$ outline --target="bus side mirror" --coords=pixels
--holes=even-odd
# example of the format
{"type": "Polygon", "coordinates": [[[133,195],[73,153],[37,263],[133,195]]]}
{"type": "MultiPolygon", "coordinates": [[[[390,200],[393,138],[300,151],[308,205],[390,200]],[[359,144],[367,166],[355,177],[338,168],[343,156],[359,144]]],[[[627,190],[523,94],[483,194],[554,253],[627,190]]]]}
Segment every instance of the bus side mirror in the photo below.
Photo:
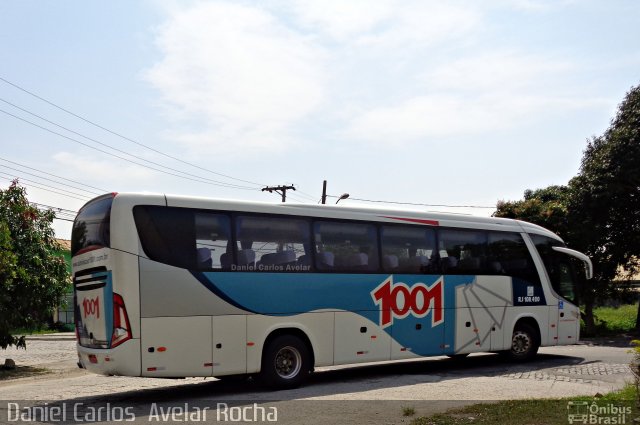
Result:
{"type": "Polygon", "coordinates": [[[586,279],[590,279],[593,278],[593,266],[591,261],[589,257],[582,253],[578,251],[563,247],[554,246],[552,248],[553,250],[573,257],[578,259],[578,260],[582,261],[585,267],[585,271],[586,279]]]}

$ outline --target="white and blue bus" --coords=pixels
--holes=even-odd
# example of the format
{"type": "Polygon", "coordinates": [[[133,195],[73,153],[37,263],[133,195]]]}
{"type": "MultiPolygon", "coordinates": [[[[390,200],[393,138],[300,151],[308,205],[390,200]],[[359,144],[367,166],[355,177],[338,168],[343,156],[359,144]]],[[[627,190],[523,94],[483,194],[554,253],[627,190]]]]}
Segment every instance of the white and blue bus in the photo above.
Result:
{"type": "Polygon", "coordinates": [[[587,279],[591,274],[591,262],[585,255],[565,247],[562,239],[542,227],[515,220],[459,215],[321,205],[271,204],[164,195],[112,193],[93,199],[78,212],[72,231],[73,274],[77,343],[80,365],[98,374],[155,377],[258,375],[271,386],[292,387],[299,385],[315,367],[439,356],[462,356],[475,352],[500,352],[520,361],[533,358],[539,347],[576,343],[579,337],[580,317],[577,299],[576,259],[583,264],[587,279]]]}

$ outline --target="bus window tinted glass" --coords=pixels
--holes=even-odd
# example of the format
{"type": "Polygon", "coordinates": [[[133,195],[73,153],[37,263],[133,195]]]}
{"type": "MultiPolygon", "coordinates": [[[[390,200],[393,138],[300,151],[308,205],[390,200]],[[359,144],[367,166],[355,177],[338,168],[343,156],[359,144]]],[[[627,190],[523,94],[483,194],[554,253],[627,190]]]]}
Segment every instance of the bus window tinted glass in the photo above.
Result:
{"type": "Polygon", "coordinates": [[[577,305],[577,287],[576,276],[572,262],[572,257],[553,250],[552,247],[557,246],[564,246],[563,242],[543,236],[530,234],[530,235],[543,262],[553,288],[556,293],[571,302],[577,305]]]}
{"type": "Polygon", "coordinates": [[[310,257],[307,251],[310,246],[310,223],[305,219],[258,216],[238,216],[236,220],[237,256],[237,262],[231,269],[242,271],[310,271],[310,257]]]}
{"type": "Polygon", "coordinates": [[[455,229],[444,229],[440,231],[440,240],[439,253],[442,272],[446,274],[484,274],[487,245],[487,237],[486,232],[469,230],[455,229]]]}
{"type": "Polygon", "coordinates": [[[223,263],[225,255],[229,257],[230,218],[224,214],[201,212],[193,209],[156,206],[137,206],[133,208],[134,218],[143,250],[151,260],[178,267],[195,270],[207,270],[223,268],[223,263]]]}
{"type": "Polygon", "coordinates": [[[488,232],[488,249],[486,261],[487,274],[495,274],[506,275],[519,278],[540,286],[540,279],[528,249],[522,237],[519,233],[504,232],[488,232]]]}
{"type": "Polygon", "coordinates": [[[177,267],[191,269],[197,268],[194,217],[193,211],[185,208],[174,208],[158,206],[136,206],[133,210],[135,221],[142,247],[146,255],[152,260],[177,267]]]}
{"type": "Polygon", "coordinates": [[[225,215],[202,212],[195,212],[195,220],[196,254],[197,269],[202,270],[223,268],[223,261],[225,261],[224,268],[228,268],[231,262],[232,254],[230,242],[230,221],[229,217],[225,215]]]}
{"type": "Polygon", "coordinates": [[[436,245],[434,229],[432,229],[415,226],[381,226],[381,233],[382,259],[382,267],[385,272],[400,273],[424,273],[431,272],[435,264],[436,245]]]}
{"type": "Polygon", "coordinates": [[[79,212],[73,224],[72,233],[71,250],[73,256],[92,247],[110,247],[110,215],[113,199],[113,195],[109,195],[93,201],[84,206],[79,212]]]}
{"type": "Polygon", "coordinates": [[[318,222],[314,224],[316,267],[319,270],[348,271],[376,271],[378,267],[378,248],[376,227],[371,224],[336,222],[318,222]]]}

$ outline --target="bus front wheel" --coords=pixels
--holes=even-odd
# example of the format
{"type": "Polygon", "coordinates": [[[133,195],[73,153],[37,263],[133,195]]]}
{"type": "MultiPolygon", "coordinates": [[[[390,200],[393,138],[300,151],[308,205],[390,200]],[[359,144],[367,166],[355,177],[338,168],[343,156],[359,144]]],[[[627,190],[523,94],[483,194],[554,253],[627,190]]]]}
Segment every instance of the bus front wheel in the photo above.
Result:
{"type": "Polygon", "coordinates": [[[527,361],[532,359],[537,353],[540,344],[538,339],[538,335],[533,327],[527,323],[519,323],[514,329],[512,336],[511,348],[504,353],[511,359],[517,361],[527,361]]]}
{"type": "Polygon", "coordinates": [[[279,335],[269,342],[265,349],[262,361],[262,365],[260,377],[264,384],[270,387],[281,388],[295,388],[302,384],[311,371],[310,356],[308,346],[299,338],[292,335],[279,335]]]}

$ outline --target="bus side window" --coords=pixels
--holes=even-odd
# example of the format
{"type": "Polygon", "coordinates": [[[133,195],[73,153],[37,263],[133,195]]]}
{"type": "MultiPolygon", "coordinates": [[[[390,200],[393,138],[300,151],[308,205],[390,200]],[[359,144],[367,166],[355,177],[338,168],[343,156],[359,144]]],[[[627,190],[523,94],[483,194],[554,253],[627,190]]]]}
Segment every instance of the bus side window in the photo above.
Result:
{"type": "Polygon", "coordinates": [[[383,269],[385,272],[396,273],[427,273],[432,271],[432,257],[436,250],[435,233],[433,229],[417,226],[382,225],[381,230],[381,238],[383,269]]]}
{"type": "Polygon", "coordinates": [[[444,274],[455,274],[474,275],[485,274],[487,242],[486,232],[473,230],[459,229],[442,229],[439,231],[440,243],[440,265],[444,274]]]}
{"type": "Polygon", "coordinates": [[[309,220],[291,217],[272,217],[256,215],[239,215],[236,220],[236,234],[238,241],[237,251],[238,265],[241,271],[263,271],[267,272],[294,271],[310,271],[311,267],[306,264],[306,251],[310,244],[309,220]]]}
{"type": "Polygon", "coordinates": [[[316,268],[323,271],[353,272],[364,271],[378,271],[378,253],[377,230],[374,224],[347,222],[317,221],[314,223],[316,268]]]}
{"type": "Polygon", "coordinates": [[[530,253],[522,237],[519,233],[509,232],[489,232],[488,239],[487,265],[488,267],[487,274],[507,275],[513,277],[522,279],[534,285],[540,285],[541,283],[530,253]]]}
{"type": "Polygon", "coordinates": [[[195,242],[197,259],[197,270],[223,269],[222,257],[227,251],[227,246],[230,239],[230,220],[227,215],[204,212],[195,212],[194,220],[195,226],[196,241],[195,242]]]}
{"type": "Polygon", "coordinates": [[[193,210],[185,208],[178,208],[159,206],[150,206],[140,205],[134,207],[133,214],[143,251],[151,260],[177,267],[188,269],[197,269],[197,252],[193,210]]]}

